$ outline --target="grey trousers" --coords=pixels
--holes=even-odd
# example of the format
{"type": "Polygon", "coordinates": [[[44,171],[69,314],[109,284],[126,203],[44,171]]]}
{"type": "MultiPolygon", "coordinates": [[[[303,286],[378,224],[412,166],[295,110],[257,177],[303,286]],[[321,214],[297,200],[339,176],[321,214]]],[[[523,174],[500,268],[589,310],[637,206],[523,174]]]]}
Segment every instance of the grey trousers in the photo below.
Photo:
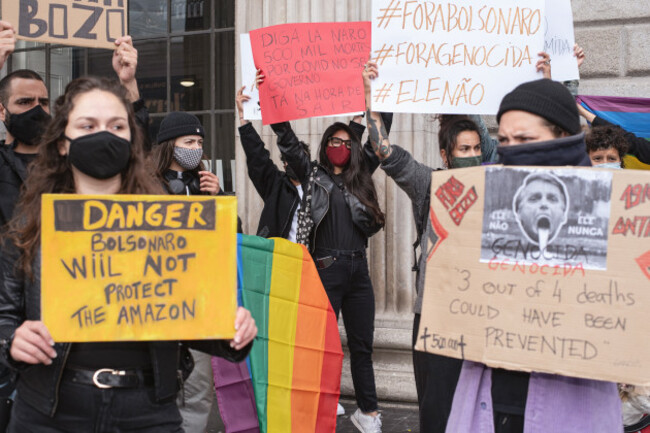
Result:
{"type": "Polygon", "coordinates": [[[182,426],[186,433],[205,433],[207,426],[210,413],[215,397],[215,392],[213,374],[210,355],[190,349],[195,365],[193,371],[185,382],[184,387],[184,391],[179,392],[177,403],[183,420],[182,426]]]}

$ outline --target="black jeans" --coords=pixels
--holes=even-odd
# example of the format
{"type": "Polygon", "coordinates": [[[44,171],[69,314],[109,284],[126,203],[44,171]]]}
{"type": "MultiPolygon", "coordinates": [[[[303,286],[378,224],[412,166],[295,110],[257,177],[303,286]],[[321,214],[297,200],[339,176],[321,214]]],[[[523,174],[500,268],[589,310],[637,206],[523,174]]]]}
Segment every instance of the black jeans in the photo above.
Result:
{"type": "MultiPolygon", "coordinates": [[[[462,360],[444,356],[413,350],[413,362],[419,409],[420,427],[420,433],[445,433],[449,416],[451,412],[456,387],[462,368],[462,360]]],[[[523,433],[524,416],[499,413],[494,413],[495,433],[523,433]]],[[[415,346],[421,315],[415,313],[413,328],[412,344],[415,346]]]]}
{"type": "MultiPolygon", "coordinates": [[[[456,387],[462,366],[462,360],[419,351],[413,350],[413,362],[419,409],[420,427],[420,433],[445,433],[448,419],[450,414],[456,387]]],[[[420,320],[420,314],[415,314],[413,328],[412,342],[414,347],[416,341],[420,320]]]]}
{"type": "Polygon", "coordinates": [[[100,389],[92,385],[77,384],[63,380],[59,390],[59,403],[54,418],[41,413],[20,398],[20,393],[16,397],[8,430],[9,433],[70,433],[74,432],[95,433],[124,433],[128,432],[149,433],[183,433],[181,417],[175,400],[163,403],[157,403],[154,398],[154,390],[150,387],[144,388],[116,389],[100,389]]]}
{"type": "Polygon", "coordinates": [[[331,304],[338,318],[339,312],[342,311],[344,324],[346,331],[351,361],[351,370],[357,404],[362,412],[371,412],[378,409],[372,358],[374,329],[375,304],[373,289],[368,270],[367,260],[364,251],[346,251],[326,249],[317,249],[314,254],[314,259],[321,259],[326,256],[335,258],[326,268],[321,268],[317,265],[319,274],[331,304]]]}

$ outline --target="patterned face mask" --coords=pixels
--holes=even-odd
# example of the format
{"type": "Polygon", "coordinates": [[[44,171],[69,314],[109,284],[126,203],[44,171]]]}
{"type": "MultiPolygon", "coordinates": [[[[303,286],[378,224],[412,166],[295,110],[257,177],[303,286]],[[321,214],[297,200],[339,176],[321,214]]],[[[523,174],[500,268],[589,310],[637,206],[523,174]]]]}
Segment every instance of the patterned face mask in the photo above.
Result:
{"type": "Polygon", "coordinates": [[[196,169],[199,165],[203,154],[203,148],[191,149],[176,146],[174,149],[174,158],[181,167],[186,170],[192,170],[196,169]]]}

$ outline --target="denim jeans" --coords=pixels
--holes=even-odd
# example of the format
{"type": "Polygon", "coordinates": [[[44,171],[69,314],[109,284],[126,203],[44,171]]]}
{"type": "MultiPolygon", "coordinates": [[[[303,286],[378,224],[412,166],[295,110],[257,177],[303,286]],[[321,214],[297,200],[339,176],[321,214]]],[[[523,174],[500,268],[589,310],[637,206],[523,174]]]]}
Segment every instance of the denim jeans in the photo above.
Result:
{"type": "Polygon", "coordinates": [[[331,304],[337,316],[342,312],[350,354],[351,370],[357,405],[365,413],[377,410],[377,399],[372,359],[375,309],[374,293],[368,270],[368,266],[365,252],[361,251],[356,252],[326,249],[321,248],[314,251],[314,258],[319,259],[330,256],[336,258],[328,267],[317,269],[331,304]]]}
{"type": "Polygon", "coordinates": [[[43,414],[21,399],[19,393],[14,403],[8,433],[66,433],[73,432],[96,433],[124,433],[128,432],[149,433],[183,433],[181,416],[174,400],[161,403],[155,401],[153,388],[100,389],[92,385],[78,384],[63,380],[59,390],[59,403],[54,417],[43,414]]]}

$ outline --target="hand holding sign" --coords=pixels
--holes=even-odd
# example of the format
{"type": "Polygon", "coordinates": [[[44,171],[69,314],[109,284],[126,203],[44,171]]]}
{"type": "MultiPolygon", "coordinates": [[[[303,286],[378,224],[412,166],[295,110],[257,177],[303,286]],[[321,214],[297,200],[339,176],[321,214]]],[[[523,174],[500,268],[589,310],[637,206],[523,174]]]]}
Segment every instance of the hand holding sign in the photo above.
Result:
{"type": "Polygon", "coordinates": [[[138,52],[133,45],[131,36],[127,36],[119,37],[115,42],[116,49],[113,54],[112,63],[113,69],[116,73],[122,85],[126,88],[129,95],[129,100],[133,102],[139,99],[139,93],[135,76],[138,62],[138,52]]]}
{"type": "Polygon", "coordinates": [[[16,329],[14,338],[11,345],[10,352],[11,357],[16,361],[31,364],[41,364],[50,365],[53,359],[57,356],[56,352],[53,348],[54,342],[47,328],[43,322],[39,321],[25,321],[21,326],[16,329]]]}
{"type": "Polygon", "coordinates": [[[242,86],[237,92],[235,100],[241,126],[249,122],[245,119],[244,108],[244,103],[250,101],[251,97],[243,93],[247,86],[242,86]]]}
{"type": "Polygon", "coordinates": [[[543,77],[547,79],[551,79],[551,60],[549,54],[545,52],[541,52],[537,55],[541,57],[538,61],[536,65],[536,70],[543,73],[543,77]]]}
{"type": "Polygon", "coordinates": [[[15,48],[16,40],[15,35],[15,31],[11,23],[4,21],[0,21],[0,69],[2,69],[7,59],[13,52],[15,48]]]}
{"type": "Polygon", "coordinates": [[[365,66],[362,74],[364,83],[364,90],[366,105],[366,109],[369,110],[371,109],[371,81],[378,77],[378,67],[376,63],[372,62],[368,62],[365,66]]]}
{"type": "Polygon", "coordinates": [[[584,62],[585,58],[586,60],[586,56],[584,50],[584,49],[577,44],[575,44],[574,47],[574,56],[575,56],[577,60],[578,68],[580,68],[584,62]]]}
{"type": "Polygon", "coordinates": [[[250,311],[240,306],[237,311],[235,322],[235,328],[237,331],[233,339],[230,343],[230,346],[236,350],[241,350],[255,338],[257,334],[257,327],[254,320],[251,315],[250,311]]]}

